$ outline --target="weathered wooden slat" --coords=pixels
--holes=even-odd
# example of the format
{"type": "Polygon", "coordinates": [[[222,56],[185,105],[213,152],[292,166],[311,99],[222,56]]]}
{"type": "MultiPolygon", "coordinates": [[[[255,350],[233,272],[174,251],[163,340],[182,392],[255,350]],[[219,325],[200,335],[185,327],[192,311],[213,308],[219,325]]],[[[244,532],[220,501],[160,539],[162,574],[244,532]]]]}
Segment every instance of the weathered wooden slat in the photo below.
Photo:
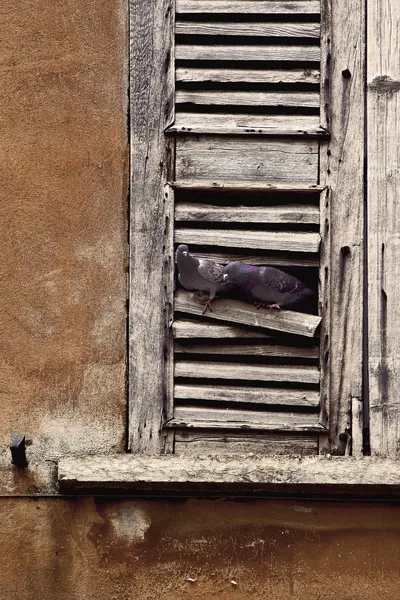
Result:
{"type": "Polygon", "coordinates": [[[318,183],[318,144],[312,140],[293,140],[289,141],[272,139],[267,141],[256,138],[211,136],[179,136],[176,141],[176,168],[175,179],[180,180],[207,179],[236,181],[235,180],[266,182],[277,184],[285,182],[292,185],[303,183],[310,185],[318,183]]]}
{"type": "Polygon", "coordinates": [[[225,455],[253,453],[259,456],[265,455],[308,456],[318,454],[318,439],[316,435],[298,434],[292,434],[254,433],[250,434],[221,432],[210,432],[187,430],[180,431],[175,432],[175,447],[174,454],[184,456],[217,455],[221,457],[225,455]]]}
{"type": "MultiPolygon", "coordinates": [[[[209,318],[258,327],[260,327],[308,337],[314,337],[322,317],[285,310],[278,311],[263,309],[258,309],[249,303],[236,300],[224,299],[215,299],[212,304],[212,312],[208,311],[206,316],[209,318]]],[[[196,315],[203,315],[204,306],[194,294],[190,292],[180,290],[176,292],[174,305],[176,311],[196,315]]]]}
{"type": "Polygon", "coordinates": [[[172,337],[169,327],[170,311],[173,293],[173,256],[172,237],[173,203],[166,186],[172,175],[172,160],[171,141],[164,138],[164,129],[173,121],[174,90],[173,45],[174,17],[171,0],[149,0],[145,4],[140,0],[130,0],[131,30],[131,75],[130,79],[131,117],[131,194],[130,235],[135,242],[130,249],[130,315],[129,338],[129,446],[132,452],[158,453],[166,450],[166,436],[159,427],[172,409],[172,402],[166,382],[170,381],[170,353],[165,351],[165,347],[169,348],[172,337]]]}
{"type": "Polygon", "coordinates": [[[276,69],[242,69],[218,68],[178,67],[175,74],[177,82],[184,83],[202,83],[206,82],[223,83],[288,83],[292,84],[301,83],[311,83],[318,84],[320,80],[320,71],[317,69],[292,69],[282,70],[276,69]]]}
{"type": "Polygon", "coordinates": [[[329,427],[330,448],[325,449],[333,454],[345,454],[347,433],[351,428],[352,397],[362,398],[363,312],[363,262],[364,163],[365,151],[364,142],[365,120],[364,104],[365,86],[365,0],[334,0],[324,3],[322,50],[324,58],[321,81],[329,80],[329,86],[323,86],[322,105],[321,111],[323,122],[331,132],[330,142],[321,144],[320,182],[331,187],[326,199],[329,205],[322,211],[322,223],[326,223],[325,231],[329,231],[329,238],[322,245],[322,260],[320,276],[324,283],[322,299],[325,328],[322,328],[321,367],[321,403],[322,407],[321,422],[329,427]]]}
{"type": "Polygon", "coordinates": [[[320,14],[320,4],[319,0],[294,0],[290,1],[280,0],[185,0],[177,0],[176,5],[176,9],[177,13],[198,14],[215,14],[219,13],[224,14],[288,14],[320,14]]]}
{"type": "Polygon", "coordinates": [[[319,224],[319,210],[318,206],[297,204],[289,205],[243,206],[221,206],[187,202],[178,202],[175,206],[175,221],[202,222],[249,223],[262,223],[319,224]]]}
{"type": "Polygon", "coordinates": [[[259,343],[247,344],[217,344],[214,340],[214,344],[199,344],[175,343],[174,349],[176,354],[199,354],[243,356],[287,357],[312,359],[318,358],[319,354],[319,350],[317,346],[311,347],[293,346],[274,344],[263,344],[259,343]]]}
{"type": "Polygon", "coordinates": [[[319,372],[318,368],[313,366],[281,365],[258,365],[233,363],[209,362],[182,360],[176,360],[174,373],[176,377],[218,379],[233,379],[251,381],[280,382],[288,382],[314,384],[319,384],[319,372]]]}
{"type": "Polygon", "coordinates": [[[289,115],[280,116],[276,115],[237,114],[219,113],[200,113],[177,110],[174,124],[167,129],[166,133],[201,133],[225,135],[230,134],[252,136],[295,136],[323,138],[329,137],[328,132],[320,126],[318,116],[289,115]]]}
{"type": "Polygon", "coordinates": [[[305,493],[329,494],[336,493],[358,494],[363,499],[383,493],[400,495],[400,473],[398,460],[367,457],[360,459],[332,456],[296,457],[244,455],[240,453],[232,456],[196,456],[192,457],[174,456],[138,456],[127,454],[61,458],[58,465],[60,491],[75,493],[79,491],[111,490],[115,493],[119,490],[126,494],[127,489],[137,493],[168,491],[172,493],[214,492],[223,496],[229,493],[241,494],[258,492],[305,493]]]}
{"type": "Polygon", "coordinates": [[[260,388],[233,386],[217,386],[176,384],[174,390],[174,399],[181,399],[205,400],[219,402],[253,403],[258,404],[288,406],[296,406],[313,408],[317,408],[319,404],[319,391],[304,391],[288,389],[260,388]]]}
{"type": "Polygon", "coordinates": [[[221,90],[217,91],[191,90],[178,90],[176,93],[176,104],[191,104],[215,106],[245,106],[292,107],[319,108],[319,92],[293,92],[289,91],[275,92],[267,92],[255,91],[251,92],[243,91],[229,91],[221,90]]]}
{"type": "Polygon", "coordinates": [[[197,407],[175,407],[174,414],[174,418],[166,424],[166,427],[177,428],[234,429],[249,429],[271,431],[291,431],[320,432],[325,429],[318,423],[318,414],[306,413],[290,413],[224,409],[216,409],[197,407]]]}
{"type": "Polygon", "coordinates": [[[218,181],[202,179],[198,180],[175,181],[171,183],[172,187],[178,189],[199,191],[216,190],[246,192],[261,192],[266,193],[285,192],[307,194],[315,194],[323,191],[327,187],[315,184],[308,185],[306,184],[279,184],[264,182],[245,181],[241,180],[218,181]]]}
{"type": "Polygon", "coordinates": [[[263,61],[304,62],[320,62],[320,50],[318,46],[278,45],[209,45],[186,44],[176,44],[176,60],[234,61],[252,61],[259,62],[263,61]]]}
{"type": "Polygon", "coordinates": [[[176,23],[176,34],[192,35],[235,36],[299,37],[304,38],[319,38],[320,34],[320,27],[319,23],[309,22],[273,22],[267,23],[241,22],[214,22],[180,21],[176,23]]]}
{"type": "Polygon", "coordinates": [[[182,228],[175,228],[175,242],[179,243],[203,245],[217,245],[234,248],[244,248],[262,250],[269,250],[295,252],[305,252],[312,253],[318,252],[320,243],[320,233],[261,231],[243,230],[213,230],[182,228]]]}
{"type": "Polygon", "coordinates": [[[232,338],[236,339],[241,338],[271,338],[272,336],[261,331],[229,325],[216,324],[212,324],[187,320],[176,320],[173,324],[173,332],[176,339],[210,338],[216,339],[225,338],[232,338]]]}
{"type": "Polygon", "coordinates": [[[368,268],[368,361],[370,404],[370,436],[371,452],[379,457],[400,458],[400,413],[399,400],[400,378],[400,344],[399,340],[400,322],[400,191],[399,165],[400,145],[400,96],[400,65],[398,60],[400,49],[400,6],[398,2],[381,2],[370,0],[367,4],[368,41],[367,54],[367,121],[368,125],[367,142],[367,192],[368,206],[367,210],[368,268]]]}
{"type": "Polygon", "coordinates": [[[207,258],[219,263],[225,264],[239,260],[245,261],[250,264],[258,265],[281,266],[287,266],[318,267],[319,263],[318,255],[309,255],[301,253],[290,256],[278,257],[280,256],[269,256],[267,257],[244,253],[245,254],[235,254],[227,252],[215,252],[211,249],[209,253],[199,252],[191,252],[192,255],[202,259],[207,258]]]}

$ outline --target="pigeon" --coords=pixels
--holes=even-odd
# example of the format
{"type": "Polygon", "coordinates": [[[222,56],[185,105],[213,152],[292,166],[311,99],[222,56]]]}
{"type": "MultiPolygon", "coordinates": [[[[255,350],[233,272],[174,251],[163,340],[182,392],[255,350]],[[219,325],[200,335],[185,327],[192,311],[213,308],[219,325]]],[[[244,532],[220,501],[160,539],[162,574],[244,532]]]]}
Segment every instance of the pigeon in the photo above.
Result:
{"type": "Polygon", "coordinates": [[[218,291],[226,291],[234,287],[228,283],[224,284],[222,279],[223,275],[223,267],[211,260],[203,259],[198,259],[190,255],[189,250],[187,245],[179,245],[176,252],[176,260],[179,272],[178,279],[181,285],[188,290],[205,291],[209,292],[209,297],[205,305],[203,313],[209,308],[212,312],[211,303],[218,291]]]}
{"type": "Polygon", "coordinates": [[[255,303],[258,308],[262,306],[271,309],[290,308],[305,300],[315,296],[315,292],[309,288],[300,280],[276,268],[267,266],[256,266],[241,262],[232,262],[224,267],[224,273],[222,278],[225,283],[230,283],[235,284],[244,291],[249,299],[255,303]]]}

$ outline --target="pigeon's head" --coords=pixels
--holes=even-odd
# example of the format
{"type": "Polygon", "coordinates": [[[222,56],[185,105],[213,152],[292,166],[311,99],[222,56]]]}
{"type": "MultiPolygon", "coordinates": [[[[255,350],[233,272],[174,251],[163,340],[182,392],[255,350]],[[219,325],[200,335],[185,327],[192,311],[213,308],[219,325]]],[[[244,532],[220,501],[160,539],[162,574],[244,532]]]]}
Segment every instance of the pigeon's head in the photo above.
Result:
{"type": "Polygon", "coordinates": [[[187,257],[189,254],[189,250],[187,245],[182,244],[180,245],[179,245],[176,251],[176,258],[181,257],[187,257]]]}
{"type": "Polygon", "coordinates": [[[224,267],[223,272],[222,279],[223,283],[238,283],[238,279],[240,278],[242,263],[238,262],[232,262],[224,267]]]}

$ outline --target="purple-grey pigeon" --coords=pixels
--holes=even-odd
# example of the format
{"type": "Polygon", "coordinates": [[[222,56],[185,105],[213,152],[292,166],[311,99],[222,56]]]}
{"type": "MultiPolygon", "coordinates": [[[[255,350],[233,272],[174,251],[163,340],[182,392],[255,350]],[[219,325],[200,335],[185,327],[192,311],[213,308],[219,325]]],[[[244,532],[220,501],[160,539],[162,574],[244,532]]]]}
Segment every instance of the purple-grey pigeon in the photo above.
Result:
{"type": "Polygon", "coordinates": [[[222,281],[223,273],[223,267],[211,260],[202,259],[198,259],[192,256],[189,252],[188,246],[183,244],[178,246],[176,253],[176,260],[178,268],[178,279],[181,285],[187,290],[206,291],[210,294],[204,308],[204,312],[209,308],[211,310],[211,303],[218,291],[225,291],[235,287],[222,281]]]}
{"type": "Polygon", "coordinates": [[[224,267],[224,273],[222,278],[224,282],[234,284],[243,290],[248,298],[259,307],[274,308],[278,309],[283,308],[288,309],[307,299],[315,295],[314,291],[309,288],[300,280],[276,268],[267,266],[256,266],[241,262],[233,262],[224,267]]]}

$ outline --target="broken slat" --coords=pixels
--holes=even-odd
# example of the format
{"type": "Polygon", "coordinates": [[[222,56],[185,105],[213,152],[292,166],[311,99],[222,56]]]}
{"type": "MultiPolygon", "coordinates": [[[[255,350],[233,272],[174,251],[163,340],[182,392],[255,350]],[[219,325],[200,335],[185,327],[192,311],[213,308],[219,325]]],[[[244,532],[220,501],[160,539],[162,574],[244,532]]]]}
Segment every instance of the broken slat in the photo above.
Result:
{"type": "Polygon", "coordinates": [[[175,437],[174,454],[188,456],[215,455],[220,456],[236,454],[242,455],[248,453],[255,454],[259,456],[264,455],[308,456],[318,454],[318,439],[316,435],[282,433],[278,434],[270,433],[254,433],[248,434],[240,432],[231,433],[211,431],[213,432],[187,430],[175,430],[175,437]]]}
{"type": "Polygon", "coordinates": [[[318,206],[297,204],[291,205],[249,206],[221,206],[202,204],[203,203],[178,202],[175,206],[175,221],[215,222],[260,223],[279,223],[302,224],[319,224],[319,210],[318,206]]]}
{"type": "Polygon", "coordinates": [[[318,391],[285,389],[273,388],[258,388],[239,386],[217,386],[177,384],[174,389],[174,399],[183,399],[204,400],[220,402],[238,402],[270,405],[295,406],[317,408],[320,400],[318,391]]]}
{"type": "Polygon", "coordinates": [[[319,350],[317,346],[308,347],[261,343],[245,344],[219,344],[214,341],[212,344],[189,344],[180,342],[176,342],[174,346],[174,350],[176,354],[201,354],[241,356],[287,357],[314,359],[319,357],[319,350]]]}
{"type": "Polygon", "coordinates": [[[178,67],[175,74],[176,82],[187,83],[201,83],[205,82],[226,83],[288,83],[292,84],[301,83],[313,83],[318,84],[320,81],[320,71],[317,69],[290,69],[284,70],[280,69],[238,69],[220,68],[178,67]]]}
{"type": "Polygon", "coordinates": [[[210,338],[214,339],[225,338],[265,338],[271,338],[271,335],[258,331],[252,329],[237,327],[230,325],[212,324],[201,322],[186,320],[176,320],[173,324],[174,339],[210,338]]]}
{"type": "Polygon", "coordinates": [[[222,379],[273,382],[287,382],[313,384],[318,384],[320,377],[318,368],[313,366],[283,365],[260,365],[231,363],[176,360],[174,373],[175,377],[218,379],[222,379]]]}
{"type": "MultiPolygon", "coordinates": [[[[209,318],[280,331],[297,335],[302,335],[308,337],[314,337],[321,321],[321,317],[313,315],[286,310],[276,311],[264,309],[259,310],[254,306],[248,303],[237,300],[225,299],[215,299],[212,304],[212,312],[208,311],[206,316],[209,318]]],[[[175,311],[197,315],[203,315],[204,305],[190,292],[179,290],[175,296],[175,311]]]]}
{"type": "Polygon", "coordinates": [[[176,23],[175,34],[193,35],[232,36],[285,37],[319,38],[320,34],[320,27],[319,23],[311,22],[269,22],[264,23],[244,22],[224,22],[212,21],[208,22],[188,21],[180,21],[176,23]]]}
{"type": "Polygon", "coordinates": [[[238,0],[176,0],[176,12],[184,14],[208,14],[258,14],[320,14],[320,4],[319,0],[238,0]]]}
{"type": "Polygon", "coordinates": [[[203,245],[207,246],[216,244],[227,247],[236,248],[244,248],[262,250],[269,250],[293,252],[305,252],[314,253],[318,252],[320,244],[320,237],[319,233],[264,231],[240,230],[216,230],[181,228],[175,228],[175,243],[203,245]]]}
{"type": "Polygon", "coordinates": [[[324,427],[319,424],[318,419],[318,414],[306,413],[263,412],[257,411],[225,409],[215,409],[199,407],[175,407],[174,414],[174,418],[165,425],[169,428],[195,428],[218,429],[256,429],[268,431],[325,431],[324,427]]]}
{"type": "Polygon", "coordinates": [[[215,91],[193,90],[178,90],[176,93],[176,104],[191,104],[215,106],[261,106],[288,107],[295,108],[299,107],[314,108],[319,108],[319,102],[320,100],[318,92],[298,92],[282,91],[278,92],[242,91],[227,91],[223,90],[215,91]]]}
{"type": "Polygon", "coordinates": [[[287,115],[283,116],[271,115],[212,113],[200,113],[177,110],[174,124],[167,128],[166,133],[195,133],[227,135],[231,134],[251,136],[295,136],[323,138],[329,138],[327,130],[319,126],[319,116],[287,115]]]}
{"type": "Polygon", "coordinates": [[[176,60],[197,60],[220,61],[252,61],[259,62],[263,61],[304,62],[320,62],[320,50],[318,46],[279,45],[211,45],[185,44],[176,44],[176,60]]]}

